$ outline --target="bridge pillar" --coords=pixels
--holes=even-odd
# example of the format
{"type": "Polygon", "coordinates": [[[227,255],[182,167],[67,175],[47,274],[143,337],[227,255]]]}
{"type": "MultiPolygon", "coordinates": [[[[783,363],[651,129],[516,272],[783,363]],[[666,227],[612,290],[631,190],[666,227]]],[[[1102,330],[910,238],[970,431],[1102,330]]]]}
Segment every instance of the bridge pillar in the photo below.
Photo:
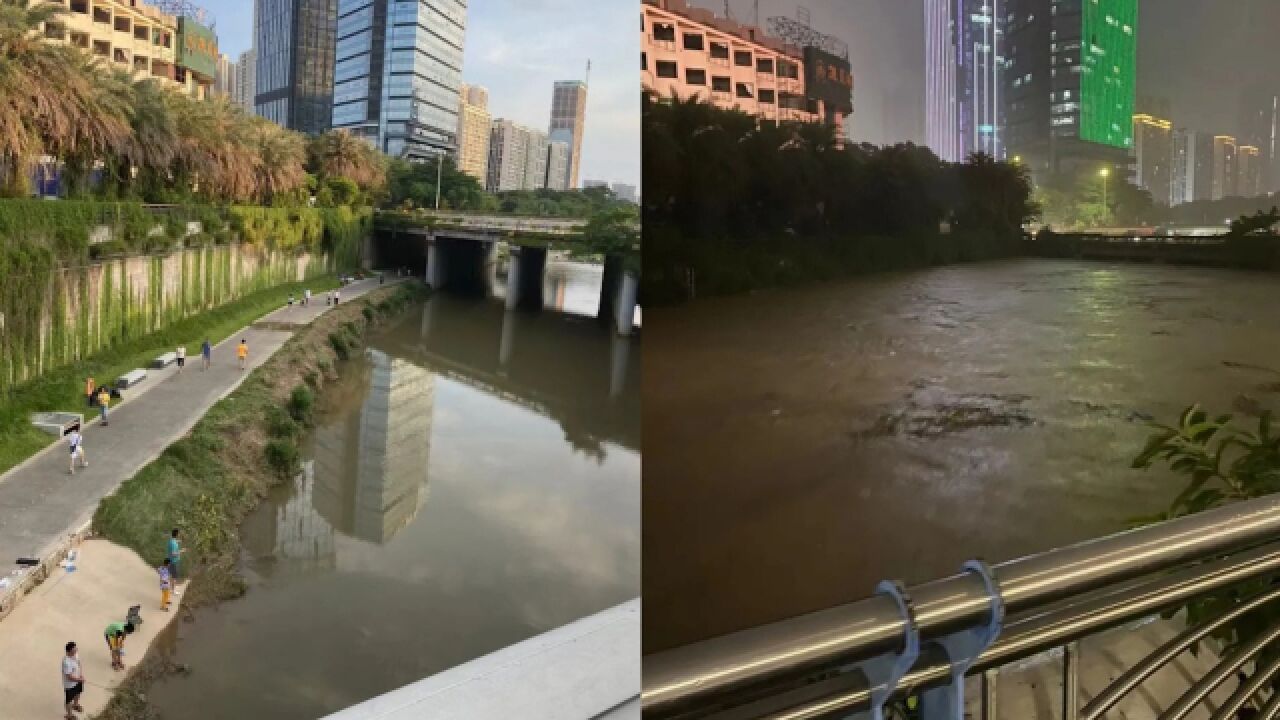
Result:
{"type": "Polygon", "coordinates": [[[372,270],[379,266],[377,255],[377,247],[374,240],[373,233],[369,233],[363,239],[361,248],[360,257],[361,268],[365,270],[372,270]]]}
{"type": "Polygon", "coordinates": [[[630,272],[623,272],[618,285],[618,291],[615,303],[615,328],[618,335],[627,336],[632,334],[637,303],[638,289],[638,277],[630,272]]]}
{"type": "Polygon", "coordinates": [[[510,250],[510,261],[508,275],[506,303],[507,308],[522,308],[541,309],[543,302],[543,278],[547,257],[547,248],[512,246],[510,250]]]}
{"type": "Polygon", "coordinates": [[[603,326],[615,321],[615,301],[618,293],[620,278],[624,271],[623,258],[618,255],[606,255],[604,265],[597,314],[597,318],[603,326]]]}
{"type": "Polygon", "coordinates": [[[445,279],[444,269],[444,259],[445,253],[440,243],[434,235],[429,235],[427,239],[427,259],[425,273],[425,283],[434,290],[441,290],[445,279]]]}

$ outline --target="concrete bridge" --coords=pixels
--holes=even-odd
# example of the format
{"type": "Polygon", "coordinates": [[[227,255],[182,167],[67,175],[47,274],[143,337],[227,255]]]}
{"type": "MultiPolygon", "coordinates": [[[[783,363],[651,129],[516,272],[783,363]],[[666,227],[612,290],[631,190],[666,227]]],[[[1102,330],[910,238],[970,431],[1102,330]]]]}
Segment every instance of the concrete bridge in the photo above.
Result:
{"type": "MultiPolygon", "coordinates": [[[[484,293],[498,258],[500,245],[505,245],[510,261],[506,282],[506,301],[509,308],[541,309],[543,280],[549,249],[554,246],[569,248],[584,242],[582,233],[587,221],[582,219],[436,213],[417,214],[381,212],[376,217],[375,230],[364,255],[367,267],[390,266],[423,267],[425,282],[434,289],[469,294],[484,293]]],[[[610,322],[620,335],[631,334],[638,300],[638,279],[635,273],[627,270],[625,259],[620,254],[605,257],[605,269],[597,316],[610,322]]]]}
{"type": "Polygon", "coordinates": [[[1224,266],[1236,264],[1237,258],[1225,235],[1209,236],[1193,236],[1166,234],[1149,235],[1085,232],[1081,233],[1056,233],[1045,236],[1027,236],[1023,247],[1033,256],[1087,259],[1149,262],[1178,264],[1224,266]]]}

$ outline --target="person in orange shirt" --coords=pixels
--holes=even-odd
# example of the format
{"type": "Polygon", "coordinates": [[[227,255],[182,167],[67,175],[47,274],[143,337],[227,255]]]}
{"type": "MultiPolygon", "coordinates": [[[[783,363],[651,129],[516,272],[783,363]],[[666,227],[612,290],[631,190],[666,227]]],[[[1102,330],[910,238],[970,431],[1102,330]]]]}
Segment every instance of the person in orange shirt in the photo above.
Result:
{"type": "Polygon", "coordinates": [[[239,359],[240,365],[240,369],[244,370],[246,366],[246,362],[248,354],[248,349],[247,342],[243,337],[237,348],[237,356],[239,359]]]}
{"type": "Polygon", "coordinates": [[[94,403],[96,384],[95,379],[91,376],[89,376],[86,381],[85,392],[88,403],[91,407],[94,403]]]}

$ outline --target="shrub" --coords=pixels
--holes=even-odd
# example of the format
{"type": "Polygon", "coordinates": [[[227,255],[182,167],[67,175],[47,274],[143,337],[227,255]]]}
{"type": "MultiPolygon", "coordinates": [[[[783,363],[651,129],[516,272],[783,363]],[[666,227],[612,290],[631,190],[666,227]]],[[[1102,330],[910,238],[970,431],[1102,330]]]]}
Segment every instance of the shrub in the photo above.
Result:
{"type": "Polygon", "coordinates": [[[282,477],[287,477],[296,471],[299,463],[299,452],[295,443],[288,439],[273,439],[265,446],[265,454],[268,464],[282,477]]]}
{"type": "Polygon", "coordinates": [[[342,334],[336,331],[329,334],[329,341],[335,353],[340,360],[347,360],[350,356],[350,350],[346,337],[342,334]]]}
{"type": "Polygon", "coordinates": [[[299,427],[290,413],[277,406],[272,406],[268,411],[266,422],[269,435],[274,438],[295,438],[299,432],[299,427]]]}
{"type": "Polygon", "coordinates": [[[367,320],[372,321],[374,317],[374,311],[372,307],[366,306],[362,308],[362,314],[367,320]]]}
{"type": "Polygon", "coordinates": [[[311,389],[304,384],[296,386],[292,392],[288,403],[289,415],[297,422],[306,424],[310,422],[314,404],[314,395],[311,389]]]}

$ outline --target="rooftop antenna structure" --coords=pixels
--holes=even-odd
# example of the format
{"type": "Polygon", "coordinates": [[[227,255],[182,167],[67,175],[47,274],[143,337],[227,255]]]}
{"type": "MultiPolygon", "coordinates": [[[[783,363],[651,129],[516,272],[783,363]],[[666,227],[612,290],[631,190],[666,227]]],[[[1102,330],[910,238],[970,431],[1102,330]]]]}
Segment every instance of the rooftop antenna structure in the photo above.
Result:
{"type": "Polygon", "coordinates": [[[584,84],[589,86],[589,82],[591,69],[591,61],[592,60],[588,59],[586,65],[586,73],[585,77],[584,84]]]}
{"type": "Polygon", "coordinates": [[[177,17],[190,17],[202,25],[211,26],[214,21],[212,17],[205,8],[190,0],[152,0],[150,4],[165,13],[177,17]]]}
{"type": "Polygon", "coordinates": [[[768,21],[768,29],[770,34],[790,44],[800,47],[813,47],[848,61],[848,45],[843,40],[820,32],[811,27],[809,10],[802,6],[797,9],[797,19],[780,16],[771,17],[768,21]]]}

